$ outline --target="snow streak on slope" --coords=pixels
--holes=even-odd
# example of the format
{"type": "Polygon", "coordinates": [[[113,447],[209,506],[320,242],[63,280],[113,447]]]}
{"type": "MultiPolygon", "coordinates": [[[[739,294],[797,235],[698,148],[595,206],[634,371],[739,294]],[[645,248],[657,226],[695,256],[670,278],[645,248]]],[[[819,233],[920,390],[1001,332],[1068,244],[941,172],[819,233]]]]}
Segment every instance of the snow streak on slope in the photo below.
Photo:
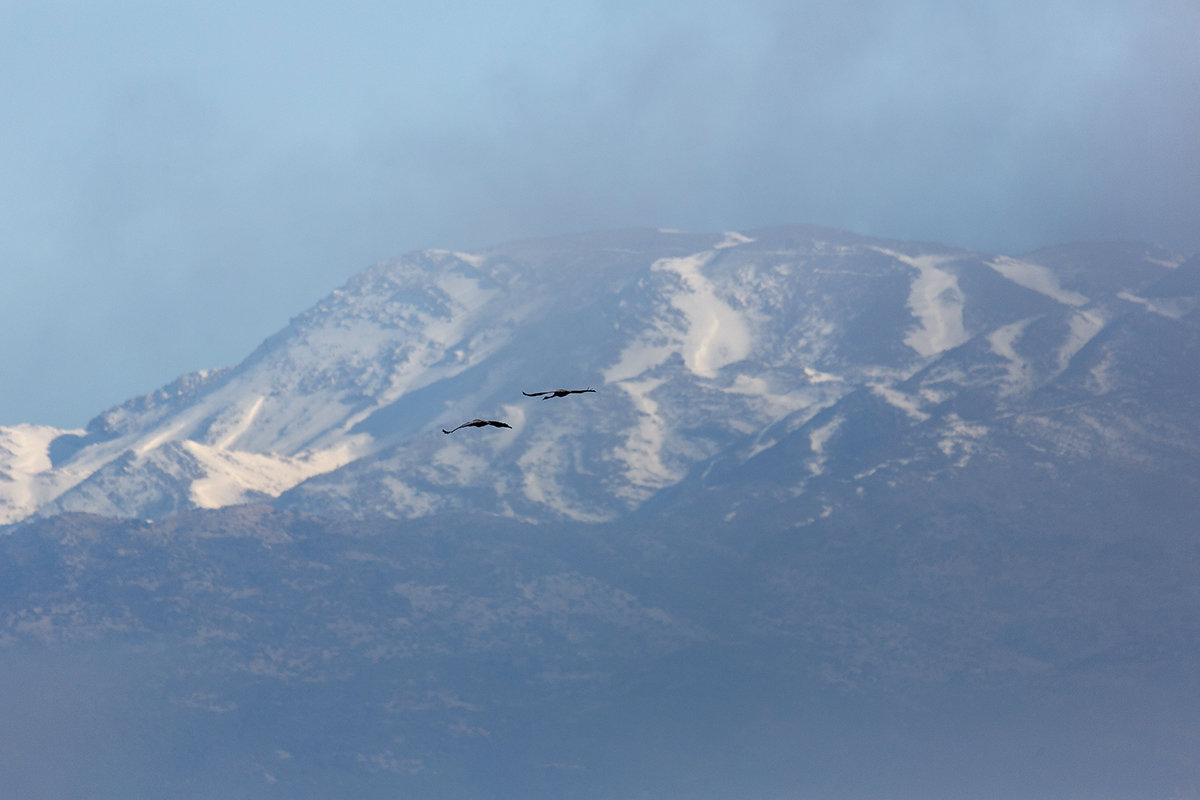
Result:
{"type": "Polygon", "coordinates": [[[713,249],[721,249],[739,246],[737,245],[752,243],[754,239],[737,232],[727,232],[723,241],[715,245],[713,249]]]}
{"type": "MultiPolygon", "coordinates": [[[[670,355],[678,353],[692,372],[702,378],[713,378],[721,368],[746,358],[752,346],[750,328],[740,313],[718,296],[715,285],[703,274],[703,268],[716,253],[710,251],[679,258],[660,259],[653,264],[652,271],[676,273],[679,277],[681,288],[671,293],[669,303],[683,315],[683,325],[678,327],[670,320],[657,320],[653,334],[627,347],[616,364],[605,372],[606,381],[615,382],[633,378],[665,362],[670,355]]],[[[725,246],[736,246],[736,242],[725,246]]]]}
{"type": "Polygon", "coordinates": [[[1175,298],[1163,300],[1152,300],[1138,296],[1128,291],[1121,291],[1116,295],[1119,299],[1138,304],[1155,314],[1171,319],[1181,319],[1194,305],[1175,298]]]}
{"type": "Polygon", "coordinates": [[[216,450],[225,450],[231,448],[236,441],[249,430],[263,406],[266,396],[260,395],[253,399],[248,408],[241,415],[230,420],[229,428],[219,429],[215,432],[217,440],[214,446],[216,450]]]}
{"type": "Polygon", "coordinates": [[[533,503],[549,508],[567,518],[584,522],[598,522],[610,519],[609,515],[587,507],[571,489],[563,478],[571,473],[571,461],[577,454],[554,435],[541,435],[534,438],[518,461],[523,476],[522,491],[526,499],[533,503]]]}
{"type": "Polygon", "coordinates": [[[812,383],[821,383],[840,382],[845,380],[838,376],[818,371],[810,367],[804,367],[803,370],[804,373],[812,383]]]}
{"type": "Polygon", "coordinates": [[[183,446],[206,471],[206,476],[191,481],[190,498],[195,506],[201,508],[216,508],[252,501],[256,495],[274,497],[311,476],[331,471],[353,460],[351,447],[333,448],[294,458],[241,451],[233,451],[218,447],[209,447],[193,441],[184,441],[183,446]]]}
{"type": "Polygon", "coordinates": [[[672,271],[680,276],[687,291],[676,293],[670,303],[684,314],[687,324],[681,348],[685,364],[699,377],[712,378],[720,368],[745,358],[751,347],[751,338],[748,327],[739,313],[718,297],[714,285],[702,274],[702,268],[709,258],[705,253],[697,256],[678,259],[665,259],[656,263],[652,269],[672,271]]]}
{"type": "MultiPolygon", "coordinates": [[[[734,419],[727,422],[732,428],[748,435],[759,432],[759,427],[763,422],[781,419],[801,409],[827,402],[830,395],[841,394],[807,387],[780,392],[773,391],[770,381],[739,373],[730,385],[719,388],[724,394],[744,396],[747,406],[754,411],[743,419],[734,419]]],[[[830,382],[838,380],[831,377],[830,382]]]]}
{"type": "Polygon", "coordinates": [[[659,412],[658,404],[650,397],[650,393],[662,384],[662,380],[626,381],[619,385],[630,397],[638,413],[638,423],[629,433],[624,445],[613,450],[613,457],[623,464],[626,487],[618,489],[617,495],[633,502],[641,502],[657,490],[677,482],[682,476],[681,472],[669,468],[663,461],[663,451],[666,438],[666,425],[659,412]]]}
{"type": "Polygon", "coordinates": [[[1052,272],[1046,267],[1008,257],[998,257],[987,263],[990,267],[1014,283],[1042,294],[1066,305],[1079,306],[1089,303],[1089,298],[1077,292],[1063,289],[1052,272]]]}
{"type": "Polygon", "coordinates": [[[907,305],[918,321],[918,326],[905,337],[904,342],[922,356],[931,356],[962,344],[968,337],[964,329],[962,316],[964,297],[953,274],[939,269],[940,265],[952,260],[952,257],[934,255],[911,257],[889,250],[878,250],[918,270],[918,277],[912,282],[907,305]]]}
{"type": "Polygon", "coordinates": [[[1067,339],[1058,352],[1058,366],[1060,370],[1065,369],[1072,359],[1104,326],[1106,322],[1105,316],[1099,310],[1086,310],[1073,313],[1069,320],[1069,333],[1067,339]]]}
{"type": "Polygon", "coordinates": [[[883,384],[872,384],[870,388],[872,392],[890,405],[905,412],[913,421],[922,422],[928,419],[930,415],[921,410],[920,401],[891,386],[883,384]]]}
{"type": "Polygon", "coordinates": [[[815,477],[823,474],[826,460],[825,445],[838,430],[845,421],[844,417],[836,416],[827,423],[811,431],[809,437],[811,449],[815,458],[808,464],[811,475],[815,477]]]}
{"type": "Polygon", "coordinates": [[[84,431],[67,431],[43,425],[21,424],[9,427],[0,427],[0,524],[7,524],[21,519],[34,512],[39,505],[54,497],[72,484],[84,478],[87,474],[54,473],[48,449],[53,440],[65,434],[82,435],[84,431]]]}
{"type": "Polygon", "coordinates": [[[987,336],[992,352],[1008,361],[1006,368],[1007,375],[1005,383],[1000,392],[1001,396],[1008,396],[1023,391],[1032,385],[1032,373],[1030,365],[1015,351],[1015,344],[1032,320],[1026,319],[1000,327],[987,336]]]}
{"type": "Polygon", "coordinates": [[[959,468],[966,466],[972,455],[981,448],[981,443],[988,434],[988,428],[982,425],[969,423],[963,420],[956,414],[947,415],[943,429],[943,436],[937,443],[939,450],[949,459],[955,459],[952,466],[959,468]]]}

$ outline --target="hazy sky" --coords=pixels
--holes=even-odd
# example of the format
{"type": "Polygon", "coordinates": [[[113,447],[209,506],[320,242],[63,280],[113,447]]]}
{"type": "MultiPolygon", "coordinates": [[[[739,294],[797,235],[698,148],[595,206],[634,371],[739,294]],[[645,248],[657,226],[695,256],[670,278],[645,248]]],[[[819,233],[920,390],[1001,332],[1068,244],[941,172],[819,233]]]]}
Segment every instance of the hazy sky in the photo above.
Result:
{"type": "Polygon", "coordinates": [[[546,234],[636,225],[714,231],[803,222],[1013,254],[1065,240],[1128,238],[1149,241],[1190,253],[1200,250],[1200,9],[1195,0],[937,0],[482,2],[153,2],[0,2],[0,421],[79,426],[105,408],[197,369],[236,364],[263,339],[362,267],[422,246],[465,249],[546,234]]]}

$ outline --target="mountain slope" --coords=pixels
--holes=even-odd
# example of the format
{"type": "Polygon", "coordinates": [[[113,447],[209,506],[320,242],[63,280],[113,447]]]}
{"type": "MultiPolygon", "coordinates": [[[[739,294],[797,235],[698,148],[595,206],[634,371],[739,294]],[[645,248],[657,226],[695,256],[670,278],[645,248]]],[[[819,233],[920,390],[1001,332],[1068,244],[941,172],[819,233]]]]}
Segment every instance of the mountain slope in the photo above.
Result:
{"type": "Polygon", "coordinates": [[[618,232],[509,244],[478,253],[420,252],[366,269],[267,341],[237,367],[193,375],[98,415],[84,431],[36,434],[5,428],[3,520],[75,510],[137,518],[277,498],[284,507],[320,512],[417,516],[445,509],[487,508],[499,514],[601,521],[625,515],[711,458],[764,446],[772,428],[806,419],[864,387],[916,419],[930,406],[988,383],[1006,399],[1025,397],[1067,371],[1090,341],[1133,318],[1191,325],[1197,296],[1176,256],[1148,247],[1065,246],[1022,258],[992,257],[934,245],[877,240],[822,228],[796,227],[709,236],[648,231],[618,232]],[[512,432],[464,430],[447,439],[438,430],[477,416],[505,417],[512,432]],[[540,401],[520,394],[564,385],[595,387],[597,394],[540,401]],[[918,372],[928,376],[916,391],[904,388],[918,372]]]}
{"type": "Polygon", "coordinates": [[[366,270],[230,370],[196,374],[102,414],[81,432],[22,425],[0,430],[8,518],[35,512],[0,535],[0,675],[20,692],[0,693],[0,771],[22,797],[210,796],[483,798],[744,797],[1187,797],[1196,794],[1200,658],[1200,263],[1137,245],[1068,245],[1012,259],[800,227],[719,235],[623,232],[511,244],[476,254],[420,253],[366,270]],[[506,418],[514,429],[439,430],[476,416],[506,418]],[[596,393],[544,400],[520,391],[592,386],[596,393]]]}

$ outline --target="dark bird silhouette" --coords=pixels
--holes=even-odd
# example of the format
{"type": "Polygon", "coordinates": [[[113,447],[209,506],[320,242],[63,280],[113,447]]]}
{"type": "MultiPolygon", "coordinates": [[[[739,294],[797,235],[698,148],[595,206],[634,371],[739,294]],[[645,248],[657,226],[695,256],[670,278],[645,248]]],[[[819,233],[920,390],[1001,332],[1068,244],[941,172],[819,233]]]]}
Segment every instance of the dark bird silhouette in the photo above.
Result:
{"type": "Polygon", "coordinates": [[[528,397],[533,397],[542,396],[543,400],[553,397],[562,397],[570,394],[581,393],[596,392],[592,387],[587,389],[561,389],[538,392],[530,393],[522,391],[522,394],[528,397]]]}
{"type": "Polygon", "coordinates": [[[513,427],[504,422],[493,420],[485,420],[477,418],[462,424],[450,430],[442,429],[443,434],[449,434],[462,428],[467,427],[478,427],[491,426],[501,428],[510,428],[513,427]]]}

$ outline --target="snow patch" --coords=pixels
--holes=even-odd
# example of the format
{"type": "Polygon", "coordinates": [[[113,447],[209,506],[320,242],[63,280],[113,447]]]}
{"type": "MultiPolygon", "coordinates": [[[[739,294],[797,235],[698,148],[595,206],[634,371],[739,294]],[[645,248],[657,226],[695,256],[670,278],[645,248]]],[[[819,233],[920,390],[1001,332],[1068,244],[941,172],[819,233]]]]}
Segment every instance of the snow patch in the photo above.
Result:
{"type": "Polygon", "coordinates": [[[727,393],[767,397],[771,396],[770,387],[766,379],[743,374],[738,374],[731,385],[724,389],[727,393]]]}
{"type": "MultiPolygon", "coordinates": [[[[488,470],[490,462],[473,448],[463,443],[465,437],[461,437],[456,441],[449,442],[434,454],[431,461],[423,471],[434,483],[448,483],[453,485],[466,486],[473,483],[488,470]]],[[[469,436],[475,429],[464,429],[455,434],[466,432],[469,436]]],[[[495,432],[491,429],[487,429],[488,433],[495,432]]]]}
{"type": "Polygon", "coordinates": [[[872,393],[884,400],[890,405],[903,411],[912,419],[919,422],[929,419],[929,415],[921,410],[919,400],[898,390],[891,386],[880,384],[872,384],[870,388],[872,393]]]}
{"type": "Polygon", "coordinates": [[[938,269],[937,265],[949,259],[935,256],[924,256],[904,260],[920,273],[911,285],[908,306],[919,321],[919,328],[910,332],[904,339],[905,343],[923,356],[934,355],[962,344],[968,339],[963,323],[964,296],[958,286],[956,277],[951,273],[938,269]]]}
{"type": "Polygon", "coordinates": [[[395,477],[390,475],[382,478],[381,485],[388,491],[389,505],[388,511],[399,516],[412,518],[425,516],[434,512],[437,507],[436,496],[419,491],[395,477]]]}
{"type": "Polygon", "coordinates": [[[231,416],[227,423],[228,427],[213,432],[219,439],[214,446],[217,450],[229,449],[250,427],[261,409],[266,398],[262,395],[257,395],[243,413],[231,416]]]}
{"type": "Polygon", "coordinates": [[[663,460],[663,451],[666,438],[666,424],[658,411],[658,405],[649,394],[661,384],[663,380],[646,380],[641,382],[623,381],[619,385],[629,396],[639,414],[637,426],[630,430],[624,444],[613,450],[612,457],[625,465],[625,477],[629,488],[618,488],[617,494],[640,502],[649,493],[645,490],[657,490],[678,482],[684,476],[681,472],[669,469],[663,460]]]}
{"type": "Polygon", "coordinates": [[[199,508],[216,508],[246,502],[255,495],[267,495],[275,497],[310,477],[337,469],[353,459],[351,447],[344,447],[292,457],[228,450],[221,447],[211,447],[192,441],[183,441],[182,446],[206,472],[206,477],[192,481],[189,492],[190,500],[199,508]]]}
{"type": "Polygon", "coordinates": [[[826,461],[824,450],[825,445],[837,431],[844,422],[844,417],[839,415],[823,425],[811,431],[809,435],[810,447],[815,457],[808,465],[810,472],[814,477],[823,474],[826,461]]]}
{"type": "Polygon", "coordinates": [[[459,251],[451,252],[452,256],[468,264],[477,269],[483,266],[485,259],[482,255],[459,251]]]}
{"type": "Polygon", "coordinates": [[[1107,321],[1103,315],[1096,310],[1076,311],[1068,321],[1069,329],[1067,338],[1058,353],[1058,366],[1059,370],[1065,369],[1075,355],[1103,328],[1107,321]]]}
{"type": "Polygon", "coordinates": [[[662,259],[652,264],[652,270],[675,272],[681,279],[682,289],[670,296],[669,303],[684,315],[683,329],[676,328],[661,320],[656,323],[653,338],[645,337],[625,347],[616,364],[604,372],[606,382],[617,382],[636,377],[663,363],[674,353],[680,354],[689,370],[701,378],[713,378],[721,368],[747,358],[752,348],[752,336],[748,325],[741,315],[717,295],[715,286],[701,271],[714,254],[710,251],[684,257],[662,259]]]}
{"type": "Polygon", "coordinates": [[[673,271],[680,276],[687,290],[673,295],[669,302],[684,314],[688,324],[683,336],[681,355],[690,370],[700,377],[713,377],[720,368],[745,358],[750,353],[751,337],[748,327],[740,314],[717,296],[714,285],[702,273],[702,267],[712,256],[706,253],[687,257],[661,260],[652,265],[652,269],[673,271]]]}
{"type": "MultiPolygon", "coordinates": [[[[166,426],[151,430],[149,436],[139,441],[130,448],[140,455],[148,453],[157,449],[168,441],[174,441],[183,438],[182,432],[194,424],[195,411],[181,418],[175,418],[173,422],[166,426]]],[[[113,448],[94,448],[94,450],[102,452],[113,448]]]]}
{"type": "Polygon", "coordinates": [[[437,276],[434,283],[450,300],[453,305],[461,311],[473,311],[482,307],[497,294],[496,290],[484,288],[476,276],[465,274],[460,271],[446,271],[437,276]]]}
{"type": "Polygon", "coordinates": [[[952,261],[954,257],[941,255],[909,256],[881,248],[873,248],[917,270],[919,275],[911,283],[908,306],[918,321],[918,327],[909,332],[903,341],[921,356],[931,356],[962,344],[969,338],[963,326],[963,308],[965,299],[954,274],[940,269],[940,265],[952,261]]]}
{"type": "Polygon", "coordinates": [[[65,434],[86,435],[84,430],[67,431],[46,425],[26,424],[0,427],[0,474],[19,473],[29,475],[51,469],[52,465],[49,454],[49,445],[55,439],[65,434]]]}
{"type": "Polygon", "coordinates": [[[1183,256],[1175,256],[1171,258],[1163,259],[1152,256],[1148,254],[1143,257],[1145,261],[1170,269],[1176,269],[1187,259],[1183,256]]]}
{"type": "Polygon", "coordinates": [[[724,240],[713,247],[716,249],[721,249],[733,247],[755,241],[754,239],[737,232],[726,232],[724,240]]]}
{"type": "Polygon", "coordinates": [[[603,375],[605,383],[617,383],[640,376],[666,362],[670,355],[678,351],[678,345],[674,342],[666,344],[653,344],[644,339],[625,346],[616,364],[604,371],[603,375]]]}
{"type": "Polygon", "coordinates": [[[65,430],[45,425],[19,424],[14,426],[0,427],[0,524],[7,524],[21,520],[35,512],[37,508],[86,478],[89,472],[53,470],[49,454],[50,443],[61,435],[86,435],[84,430],[65,430]]]}
{"type": "MultiPolygon", "coordinates": [[[[760,401],[754,405],[771,421],[777,420],[803,408],[811,406],[820,401],[823,393],[807,390],[779,393],[774,392],[766,379],[743,374],[739,374],[730,386],[722,387],[724,393],[751,397],[760,401]]],[[[759,428],[759,422],[747,419],[744,432],[751,433],[759,428]]],[[[736,429],[741,429],[735,420],[730,423],[736,429]]]]}
{"type": "Polygon", "coordinates": [[[553,476],[560,465],[561,457],[558,450],[552,446],[553,442],[539,442],[528,447],[523,455],[518,459],[517,464],[522,470],[522,491],[526,498],[532,502],[553,507],[552,495],[557,494],[553,476]]]}
{"type": "Polygon", "coordinates": [[[1033,319],[1026,319],[998,328],[987,336],[992,352],[1006,360],[1006,376],[1000,394],[1006,396],[1022,391],[1032,384],[1032,371],[1030,365],[1015,351],[1015,344],[1033,319]]]}
{"type": "Polygon", "coordinates": [[[547,439],[528,446],[524,454],[518,459],[517,464],[522,473],[522,492],[528,500],[551,509],[573,520],[585,522],[600,522],[610,517],[585,511],[569,501],[567,493],[556,477],[567,472],[562,442],[551,439],[547,439]]]}
{"type": "Polygon", "coordinates": [[[1089,298],[1077,292],[1064,289],[1059,285],[1057,278],[1047,267],[1009,257],[998,257],[988,262],[988,266],[1012,282],[1026,288],[1044,295],[1066,305],[1081,306],[1089,302],[1089,298]]]}
{"type": "Polygon", "coordinates": [[[818,371],[810,367],[804,367],[803,370],[810,382],[815,383],[840,382],[844,380],[842,377],[818,371]]]}
{"type": "Polygon", "coordinates": [[[1187,304],[1173,298],[1158,301],[1154,301],[1135,295],[1128,291],[1122,290],[1115,295],[1120,299],[1141,305],[1149,311],[1164,317],[1177,320],[1183,317],[1188,311],[1187,304]]]}
{"type": "Polygon", "coordinates": [[[439,248],[427,248],[424,252],[429,255],[443,258],[452,258],[467,264],[477,269],[483,265],[485,257],[481,255],[462,251],[455,251],[439,248]]]}
{"type": "Polygon", "coordinates": [[[1090,371],[1093,387],[1097,394],[1106,394],[1110,392],[1118,385],[1117,380],[1113,354],[1110,352],[1105,354],[1101,362],[1094,366],[1090,371]]]}
{"type": "Polygon", "coordinates": [[[961,467],[966,465],[970,459],[971,455],[979,449],[979,441],[986,437],[989,429],[982,425],[969,423],[963,420],[956,414],[950,414],[946,420],[947,425],[943,436],[938,443],[939,450],[948,458],[958,457],[952,466],[961,467]]]}

